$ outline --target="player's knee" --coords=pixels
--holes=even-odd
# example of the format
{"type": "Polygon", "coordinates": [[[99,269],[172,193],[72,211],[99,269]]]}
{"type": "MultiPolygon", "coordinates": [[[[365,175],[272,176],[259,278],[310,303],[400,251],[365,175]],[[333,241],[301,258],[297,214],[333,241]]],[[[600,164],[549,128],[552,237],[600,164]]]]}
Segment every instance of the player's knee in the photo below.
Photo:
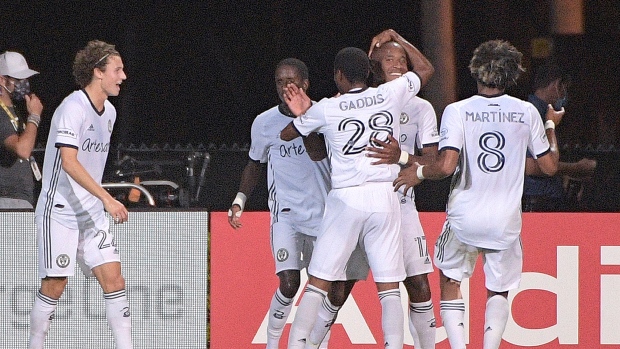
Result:
{"type": "Polygon", "coordinates": [[[51,298],[55,299],[59,299],[68,283],[68,277],[46,277],[42,279],[41,284],[40,292],[44,295],[51,298]]]}
{"type": "Polygon", "coordinates": [[[300,286],[300,278],[299,271],[294,271],[288,270],[282,272],[278,274],[280,280],[280,284],[279,288],[282,295],[288,298],[293,298],[297,292],[300,286]]]}
{"type": "Polygon", "coordinates": [[[404,284],[407,290],[409,297],[412,302],[421,302],[429,300],[431,296],[430,286],[428,280],[427,273],[422,275],[416,275],[405,279],[404,284]]]}
{"type": "Polygon", "coordinates": [[[124,277],[121,275],[117,275],[117,276],[105,278],[105,279],[101,281],[101,284],[104,291],[106,293],[119,291],[125,289],[126,286],[124,277]]]}

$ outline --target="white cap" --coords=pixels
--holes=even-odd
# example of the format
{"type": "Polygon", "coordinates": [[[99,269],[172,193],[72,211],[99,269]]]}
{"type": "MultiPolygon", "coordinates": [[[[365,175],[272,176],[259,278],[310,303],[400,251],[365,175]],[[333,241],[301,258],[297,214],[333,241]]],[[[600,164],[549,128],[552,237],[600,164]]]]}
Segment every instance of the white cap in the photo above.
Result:
{"type": "Polygon", "coordinates": [[[38,74],[38,72],[33,70],[29,69],[26,61],[24,57],[20,54],[16,52],[7,51],[0,55],[0,75],[9,76],[18,79],[25,79],[30,77],[33,75],[38,74]]]}

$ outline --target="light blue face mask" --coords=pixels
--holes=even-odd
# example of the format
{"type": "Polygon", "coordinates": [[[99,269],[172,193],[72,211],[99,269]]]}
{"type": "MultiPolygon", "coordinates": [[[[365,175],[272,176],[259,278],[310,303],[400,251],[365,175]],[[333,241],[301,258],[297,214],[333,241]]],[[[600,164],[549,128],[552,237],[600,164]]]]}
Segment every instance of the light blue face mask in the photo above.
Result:
{"type": "Polygon", "coordinates": [[[30,87],[30,85],[28,79],[21,79],[23,80],[18,80],[14,85],[14,89],[12,94],[11,96],[13,100],[19,101],[24,99],[26,95],[27,95],[31,92],[30,87]]]}
{"type": "Polygon", "coordinates": [[[559,111],[560,110],[564,107],[566,107],[568,101],[567,94],[565,94],[564,97],[557,99],[553,106],[555,110],[559,111]]]}

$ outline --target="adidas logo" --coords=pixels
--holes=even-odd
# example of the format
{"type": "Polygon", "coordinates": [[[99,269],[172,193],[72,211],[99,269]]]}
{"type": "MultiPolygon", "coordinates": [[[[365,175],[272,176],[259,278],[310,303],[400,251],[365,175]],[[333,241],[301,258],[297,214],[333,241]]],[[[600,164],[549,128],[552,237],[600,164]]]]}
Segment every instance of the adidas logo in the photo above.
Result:
{"type": "Polygon", "coordinates": [[[88,131],[95,131],[93,124],[91,124],[87,130],[88,131]]]}
{"type": "Polygon", "coordinates": [[[430,264],[431,263],[429,257],[427,256],[425,260],[424,264],[430,264]]]}

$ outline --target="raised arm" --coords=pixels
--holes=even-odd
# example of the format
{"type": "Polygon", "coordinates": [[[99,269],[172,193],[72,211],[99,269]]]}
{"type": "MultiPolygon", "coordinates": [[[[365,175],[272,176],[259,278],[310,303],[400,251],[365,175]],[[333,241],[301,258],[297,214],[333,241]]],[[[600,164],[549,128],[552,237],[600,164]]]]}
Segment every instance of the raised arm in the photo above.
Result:
{"type": "Polygon", "coordinates": [[[387,29],[374,37],[371,42],[371,45],[369,51],[369,57],[372,53],[374,48],[379,47],[385,42],[394,41],[400,44],[405,49],[409,62],[412,66],[414,71],[420,78],[422,87],[427,84],[434,72],[434,68],[429,60],[413,45],[392,29],[387,29]]]}

